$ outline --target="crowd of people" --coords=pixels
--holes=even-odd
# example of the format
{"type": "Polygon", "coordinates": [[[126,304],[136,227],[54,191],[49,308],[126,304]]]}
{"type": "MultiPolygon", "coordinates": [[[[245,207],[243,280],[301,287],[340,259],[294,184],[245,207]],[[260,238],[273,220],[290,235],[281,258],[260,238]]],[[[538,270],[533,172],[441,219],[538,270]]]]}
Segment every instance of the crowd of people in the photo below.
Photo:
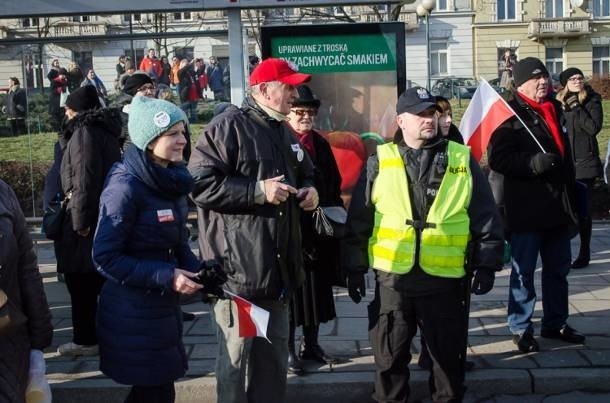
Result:
{"type": "MultiPolygon", "coordinates": [[[[374,296],[368,307],[368,331],[375,362],[374,399],[379,402],[406,402],[409,398],[409,367],[412,338],[420,331],[422,343],[419,365],[430,372],[429,384],[432,401],[462,401],[465,372],[475,366],[466,355],[470,294],[483,295],[493,289],[496,272],[502,269],[508,240],[511,265],[507,320],[518,353],[539,351],[532,323],[536,299],[533,270],[541,257],[543,301],[541,337],[582,344],[586,337],[568,324],[568,272],[589,265],[591,229],[591,186],[602,170],[596,138],[603,124],[600,97],[585,83],[581,69],[567,68],[560,76],[564,90],[549,98],[549,72],[538,58],[525,58],[510,66],[514,91],[509,103],[515,114],[496,129],[487,148],[491,176],[486,176],[453,123],[451,103],[418,86],[401,93],[396,104],[397,130],[391,142],[379,145],[365,164],[349,199],[341,196],[341,173],[328,140],[315,129],[315,118],[322,103],[307,84],[313,76],[296,71],[282,59],[268,58],[254,67],[249,78],[249,93],[241,107],[223,103],[190,150],[191,88],[205,84],[215,91],[218,73],[211,57],[207,70],[201,60],[157,59],[152,49],[135,72],[127,59],[119,59],[116,84],[122,93],[116,104],[107,106],[92,69],[87,74],[87,84],[71,91],[65,100],[55,162],[46,181],[46,197],[64,200],[67,206],[60,237],[55,240],[58,273],[63,273],[72,304],[73,341],[60,345],[58,353],[67,356],[100,355],[100,370],[116,382],[132,386],[125,402],[174,402],[174,382],[185,374],[188,362],[182,339],[181,295],[200,294],[211,306],[211,317],[217,329],[218,352],[216,362],[217,402],[286,402],[286,374],[304,375],[303,359],[331,365],[339,360],[323,350],[318,339],[319,325],[336,317],[332,286],[344,286],[354,303],[360,303],[367,291],[365,274],[374,271],[374,296]],[[247,299],[269,312],[267,339],[240,337],[237,305],[223,290],[247,299]],[[199,256],[191,253],[187,233],[188,196],[197,208],[199,256]],[[187,94],[180,107],[161,98],[166,74],[170,85],[187,94]],[[343,211],[342,233],[320,229],[320,218],[332,221],[331,209],[343,211]],[[572,262],[569,239],[580,233],[580,255],[572,262]],[[302,327],[303,338],[297,347],[295,328],[302,327]]],[[[14,239],[0,262],[23,287],[0,278],[0,288],[28,320],[12,329],[29,342],[9,354],[25,356],[50,344],[50,316],[23,219],[11,190],[0,181],[0,220],[0,228],[14,239]]],[[[19,402],[27,385],[27,360],[11,358],[16,376],[8,391],[19,402]]],[[[63,90],[61,67],[57,66],[58,96],[63,90]]],[[[2,335],[0,351],[8,350],[2,335]]]]}
{"type": "MultiPolygon", "coordinates": [[[[114,88],[115,94],[121,94],[128,77],[138,70],[147,73],[155,84],[157,91],[166,93],[179,100],[180,106],[187,114],[190,123],[196,122],[198,100],[208,100],[207,91],[211,91],[213,95],[212,101],[227,102],[230,97],[230,75],[228,66],[221,65],[215,56],[211,56],[206,64],[203,58],[182,58],[177,55],[172,57],[171,64],[167,56],[157,57],[156,49],[149,49],[138,66],[129,56],[121,55],[118,60],[113,87],[107,87],[91,66],[84,70],[73,60],[67,69],[61,66],[58,59],[52,59],[47,76],[49,88],[48,107],[52,129],[56,131],[60,129],[64,115],[65,102],[70,93],[83,86],[91,85],[95,87],[102,106],[107,106],[110,102],[110,90],[114,88]]],[[[11,135],[20,135],[26,133],[27,103],[26,92],[20,86],[19,80],[15,77],[11,77],[8,84],[8,91],[3,110],[10,128],[11,135]]],[[[253,55],[250,59],[250,72],[259,59],[253,55]]]]}

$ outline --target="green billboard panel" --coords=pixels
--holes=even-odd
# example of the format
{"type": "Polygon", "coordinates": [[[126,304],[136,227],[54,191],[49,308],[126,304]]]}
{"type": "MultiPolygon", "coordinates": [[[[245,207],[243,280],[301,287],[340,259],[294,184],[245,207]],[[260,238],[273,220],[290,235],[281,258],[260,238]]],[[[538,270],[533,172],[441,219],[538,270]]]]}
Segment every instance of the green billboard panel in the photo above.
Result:
{"type": "Polygon", "coordinates": [[[340,72],[396,71],[396,35],[392,33],[378,33],[380,34],[352,35],[334,35],[310,37],[276,37],[271,39],[271,51],[273,55],[287,60],[297,65],[303,71],[310,73],[340,72]]]}

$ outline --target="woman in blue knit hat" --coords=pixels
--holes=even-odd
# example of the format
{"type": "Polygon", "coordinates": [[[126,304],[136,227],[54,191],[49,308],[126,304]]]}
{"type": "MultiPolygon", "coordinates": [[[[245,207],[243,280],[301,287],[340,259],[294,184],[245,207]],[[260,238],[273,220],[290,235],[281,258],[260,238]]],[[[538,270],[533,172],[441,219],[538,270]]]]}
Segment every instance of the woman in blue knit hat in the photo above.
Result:
{"type": "Polygon", "coordinates": [[[107,280],[101,292],[97,320],[97,328],[101,371],[118,383],[133,385],[125,402],[174,402],[175,396],[174,381],[184,375],[187,368],[187,357],[182,341],[182,319],[178,294],[193,294],[203,287],[193,279],[201,264],[189,248],[186,224],[188,208],[186,195],[191,191],[194,182],[183,162],[183,151],[187,142],[185,136],[187,119],[182,110],[170,102],[144,97],[135,97],[131,103],[128,126],[132,142],[126,150],[122,162],[115,164],[107,176],[106,185],[101,197],[97,232],[94,239],[93,258],[98,270],[107,280]]]}

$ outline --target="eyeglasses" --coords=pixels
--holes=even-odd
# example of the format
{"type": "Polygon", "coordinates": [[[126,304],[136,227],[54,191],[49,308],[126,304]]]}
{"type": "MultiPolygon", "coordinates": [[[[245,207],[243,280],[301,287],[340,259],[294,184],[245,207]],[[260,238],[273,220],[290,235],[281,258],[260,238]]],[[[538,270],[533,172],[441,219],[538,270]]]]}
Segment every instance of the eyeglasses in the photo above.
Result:
{"type": "Polygon", "coordinates": [[[293,109],[292,112],[296,114],[298,116],[303,116],[308,115],[312,117],[315,117],[317,114],[317,110],[313,109],[293,109]]]}
{"type": "Polygon", "coordinates": [[[136,90],[139,92],[153,91],[155,90],[155,86],[151,84],[146,84],[136,90]]]}
{"type": "Polygon", "coordinates": [[[580,82],[584,81],[584,77],[572,77],[568,79],[568,81],[573,82],[580,82]]]}

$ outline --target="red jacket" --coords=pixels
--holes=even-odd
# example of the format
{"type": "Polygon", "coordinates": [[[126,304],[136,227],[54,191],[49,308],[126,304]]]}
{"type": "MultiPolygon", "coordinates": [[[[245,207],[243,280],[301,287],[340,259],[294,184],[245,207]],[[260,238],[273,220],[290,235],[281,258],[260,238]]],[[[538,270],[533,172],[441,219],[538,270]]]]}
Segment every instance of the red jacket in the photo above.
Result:
{"type": "Polygon", "coordinates": [[[140,64],[139,69],[148,73],[155,81],[163,75],[163,68],[160,59],[156,58],[152,59],[147,56],[145,56],[142,60],[140,64]]]}

